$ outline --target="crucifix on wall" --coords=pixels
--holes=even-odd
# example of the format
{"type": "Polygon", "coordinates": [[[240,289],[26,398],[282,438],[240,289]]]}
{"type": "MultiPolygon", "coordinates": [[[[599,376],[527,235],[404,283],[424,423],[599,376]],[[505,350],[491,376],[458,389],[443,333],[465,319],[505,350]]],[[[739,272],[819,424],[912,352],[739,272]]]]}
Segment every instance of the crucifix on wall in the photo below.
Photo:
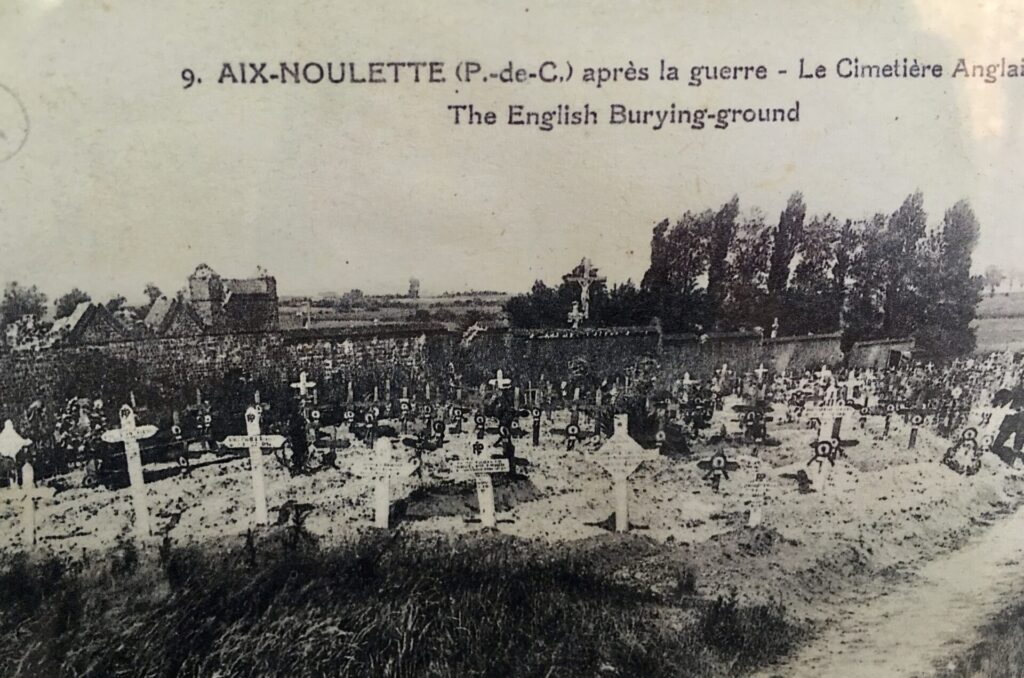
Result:
{"type": "Polygon", "coordinates": [[[590,318],[589,312],[590,302],[590,288],[593,284],[606,282],[607,278],[598,275],[598,269],[592,267],[591,261],[587,258],[583,258],[578,266],[574,268],[570,274],[563,276],[563,280],[568,283],[577,283],[581,286],[580,308],[584,321],[590,318]]]}

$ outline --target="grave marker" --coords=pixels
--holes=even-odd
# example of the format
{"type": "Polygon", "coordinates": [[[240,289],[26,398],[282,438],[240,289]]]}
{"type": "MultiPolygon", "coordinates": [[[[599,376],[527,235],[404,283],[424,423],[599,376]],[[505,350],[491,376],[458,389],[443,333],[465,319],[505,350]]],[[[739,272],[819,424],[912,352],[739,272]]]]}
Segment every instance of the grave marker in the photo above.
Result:
{"type": "Polygon", "coordinates": [[[36,499],[40,497],[50,499],[55,495],[55,489],[47,487],[36,488],[34,480],[34,469],[30,463],[25,463],[22,468],[22,484],[21,489],[24,499],[22,522],[24,546],[31,549],[36,543],[35,524],[36,499]]]}
{"type": "Polygon", "coordinates": [[[451,411],[452,420],[454,424],[453,433],[458,434],[462,434],[463,430],[463,424],[467,419],[461,406],[454,406],[451,411]]]}
{"type": "Polygon", "coordinates": [[[301,371],[300,374],[299,381],[291,384],[291,388],[296,389],[299,393],[299,397],[304,401],[308,396],[310,391],[316,386],[316,382],[311,382],[307,380],[307,371],[301,371]]]}
{"type": "Polygon", "coordinates": [[[488,384],[496,389],[494,390],[502,391],[508,389],[512,383],[510,379],[505,378],[503,375],[503,370],[497,370],[495,378],[489,380],[488,384]]]}
{"type": "Polygon", "coordinates": [[[257,525],[264,525],[268,524],[263,456],[263,449],[274,449],[283,447],[286,439],[280,435],[261,435],[260,416],[260,409],[256,407],[250,407],[245,411],[246,435],[227,436],[222,443],[223,446],[234,449],[248,449],[255,505],[255,521],[257,525]]]}
{"type": "Polygon", "coordinates": [[[711,485],[714,491],[718,492],[720,488],[721,479],[729,480],[729,471],[734,471],[739,468],[739,464],[733,460],[729,459],[723,451],[719,450],[709,459],[698,462],[698,468],[707,471],[702,479],[711,481],[711,485]]]}
{"type": "Polygon", "coordinates": [[[818,486],[824,491],[825,487],[832,482],[832,472],[835,466],[841,448],[833,443],[834,441],[823,440],[815,442],[811,445],[813,452],[812,458],[807,463],[808,468],[813,463],[818,463],[818,480],[812,483],[818,486]],[[825,465],[826,461],[828,463],[827,470],[825,465]]]}
{"type": "Polygon", "coordinates": [[[587,460],[599,466],[612,476],[614,490],[616,519],[615,523],[617,532],[626,532],[629,528],[629,488],[628,479],[642,463],[659,459],[659,454],[655,451],[644,450],[628,433],[628,415],[619,414],[614,417],[614,432],[598,451],[587,455],[587,460]]]}
{"type": "Polygon", "coordinates": [[[753,495],[751,508],[749,513],[747,527],[754,528],[760,526],[763,521],[763,511],[764,507],[767,502],[767,474],[763,473],[756,473],[752,495],[753,495]]]}
{"type": "Polygon", "coordinates": [[[420,465],[417,459],[410,460],[394,460],[394,447],[392,442],[389,438],[383,437],[376,440],[373,445],[374,460],[360,460],[356,462],[354,469],[359,476],[374,479],[374,493],[375,527],[385,529],[389,528],[389,520],[391,496],[391,477],[407,477],[416,472],[420,465]]]}
{"type": "Polygon", "coordinates": [[[510,463],[508,459],[480,458],[484,448],[482,443],[477,442],[473,444],[473,458],[456,460],[451,463],[451,472],[456,475],[472,475],[475,479],[481,526],[489,528],[496,527],[496,519],[492,473],[506,473],[510,471],[510,463]]]}
{"type": "Polygon", "coordinates": [[[567,319],[573,329],[579,329],[581,323],[585,316],[579,309],[579,303],[573,300],[571,311],[567,314],[567,319]]]}
{"type": "Polygon", "coordinates": [[[924,417],[919,413],[915,413],[911,417],[910,421],[912,428],[911,427],[908,443],[908,449],[915,449],[917,440],[919,428],[924,421],[924,417]]]}
{"type": "Polygon", "coordinates": [[[119,411],[121,428],[107,431],[102,434],[102,440],[110,444],[123,443],[126,456],[135,521],[135,533],[142,538],[150,535],[150,527],[140,449],[138,441],[153,436],[157,431],[157,427],[152,425],[136,426],[135,413],[129,405],[124,404],[119,411]]]}

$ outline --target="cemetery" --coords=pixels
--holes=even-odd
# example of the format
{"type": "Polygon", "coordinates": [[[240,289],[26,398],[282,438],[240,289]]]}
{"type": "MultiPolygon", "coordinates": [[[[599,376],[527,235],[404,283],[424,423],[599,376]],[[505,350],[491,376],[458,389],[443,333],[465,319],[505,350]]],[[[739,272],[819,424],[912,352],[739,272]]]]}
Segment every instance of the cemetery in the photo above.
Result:
{"type": "MultiPolygon", "coordinates": [[[[658,261],[681,257],[693,223],[735,220],[736,200],[721,209],[655,228],[651,268],[642,286],[615,286],[585,257],[551,289],[542,282],[503,303],[508,323],[374,322],[333,326],[279,322],[276,278],[226,279],[204,264],[189,278],[190,297],[153,300],[146,329],[131,331],[103,306],[78,303],[50,339],[17,344],[0,353],[0,626],[0,668],[3,675],[764,675],[841,664],[860,647],[882,646],[916,618],[957,619],[977,628],[1010,591],[1000,568],[1016,558],[1024,492],[1024,359],[1013,351],[973,351],[969,313],[943,313],[951,302],[941,295],[875,314],[873,291],[802,291],[782,275],[779,297],[753,295],[735,275],[694,294],[658,261]]],[[[906,661],[925,661],[947,651],[959,628],[935,624],[906,661]]],[[[976,280],[942,281],[975,290],[976,280]]]]}
{"type": "MultiPolygon", "coordinates": [[[[905,358],[900,339],[841,354],[830,338],[725,336],[691,342],[643,328],[580,328],[586,304],[574,305],[565,330],[516,331],[465,343],[421,330],[336,337],[224,336],[211,340],[212,366],[205,351],[169,354],[172,372],[124,360],[129,348],[91,347],[106,373],[90,393],[87,375],[76,381],[77,395],[69,399],[58,370],[46,367],[74,354],[39,355],[27,377],[9,362],[7,395],[35,388],[38,397],[5,400],[0,446],[4,486],[0,491],[0,549],[13,563],[59,562],[73,568],[117,558],[166,559],[193,549],[234,548],[253,557],[278,539],[295,559],[303,548],[365,548],[366,541],[393,534],[414,550],[439,540],[470,549],[597,556],[614,587],[654,601],[699,599],[705,615],[725,603],[756,610],[783,610],[792,638],[826,624],[853,594],[871,596],[965,543],[1020,503],[1023,463],[1015,406],[1024,364],[1013,353],[953,361],[941,366],[905,358]],[[221,352],[227,341],[241,342],[237,353],[221,352]],[[814,364],[823,353],[839,360],[814,364]]],[[[704,656],[705,672],[722,668],[704,656]]]]}

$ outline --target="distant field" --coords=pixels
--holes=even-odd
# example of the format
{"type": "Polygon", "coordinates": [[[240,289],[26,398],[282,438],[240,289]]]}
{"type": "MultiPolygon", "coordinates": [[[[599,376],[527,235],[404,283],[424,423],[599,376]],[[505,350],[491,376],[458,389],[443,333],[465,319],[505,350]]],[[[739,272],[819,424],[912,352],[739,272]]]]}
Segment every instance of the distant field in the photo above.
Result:
{"type": "Polygon", "coordinates": [[[1024,293],[1014,293],[1012,294],[998,294],[992,297],[984,296],[978,307],[978,318],[991,318],[1024,317],[1024,293]]]}
{"type": "MultiPolygon", "coordinates": [[[[359,326],[375,322],[386,323],[399,323],[413,321],[430,321],[463,326],[473,319],[495,320],[502,315],[503,306],[509,297],[501,294],[486,294],[449,297],[393,298],[377,302],[387,304],[377,308],[358,308],[347,311],[332,308],[314,307],[310,309],[314,328],[333,328],[359,326]]],[[[280,306],[281,326],[285,329],[302,328],[306,310],[304,304],[287,301],[280,306]]]]}
{"type": "Polygon", "coordinates": [[[975,325],[977,332],[977,351],[984,353],[995,351],[1024,351],[1024,293],[1016,293],[1007,295],[985,296],[979,305],[975,325]]]}
{"type": "MultiPolygon", "coordinates": [[[[315,328],[335,328],[366,325],[375,321],[382,323],[400,323],[414,320],[415,311],[425,311],[431,315],[421,319],[456,324],[469,314],[486,319],[494,319],[502,316],[502,307],[508,295],[482,295],[458,297],[429,297],[417,299],[390,299],[389,306],[372,310],[358,309],[344,313],[333,309],[313,307],[312,311],[315,328]]],[[[975,325],[977,332],[977,350],[982,353],[1011,350],[1024,352],[1024,293],[985,295],[979,305],[975,325]]],[[[281,324],[286,330],[302,327],[305,311],[303,306],[286,304],[281,306],[281,324]]]]}

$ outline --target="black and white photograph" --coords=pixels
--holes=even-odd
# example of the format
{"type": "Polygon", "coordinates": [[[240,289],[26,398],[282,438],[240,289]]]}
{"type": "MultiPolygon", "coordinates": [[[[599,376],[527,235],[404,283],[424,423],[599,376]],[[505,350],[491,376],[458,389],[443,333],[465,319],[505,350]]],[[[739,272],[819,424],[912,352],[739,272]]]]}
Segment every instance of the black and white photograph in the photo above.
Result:
{"type": "Polygon", "coordinates": [[[1018,678],[1024,675],[1024,7],[1018,0],[506,1],[374,2],[203,0],[0,0],[0,677],[497,677],[1018,678]]]}

